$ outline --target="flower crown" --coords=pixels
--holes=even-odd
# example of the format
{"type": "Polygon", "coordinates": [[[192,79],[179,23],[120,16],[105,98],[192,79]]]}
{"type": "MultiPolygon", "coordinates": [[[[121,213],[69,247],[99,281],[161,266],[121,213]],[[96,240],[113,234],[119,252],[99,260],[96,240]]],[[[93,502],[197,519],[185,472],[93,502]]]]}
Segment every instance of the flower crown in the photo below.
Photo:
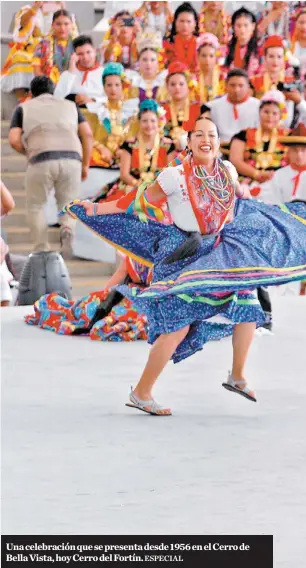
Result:
{"type": "Polygon", "coordinates": [[[140,103],[139,108],[139,113],[141,116],[141,113],[147,111],[151,111],[155,113],[157,115],[160,132],[163,132],[165,124],[166,124],[166,113],[165,109],[158,104],[154,99],[146,99],[140,103]]]}
{"type": "Polygon", "coordinates": [[[287,111],[286,100],[282,92],[276,89],[272,89],[264,94],[260,101],[261,105],[266,102],[272,103],[272,102],[279,106],[279,107],[281,111],[281,119],[284,120],[287,116],[287,111]]]}
{"type": "Polygon", "coordinates": [[[198,83],[194,75],[191,74],[187,66],[184,64],[178,61],[171,63],[168,67],[168,73],[166,81],[168,81],[169,77],[174,74],[182,74],[185,76],[190,92],[191,90],[190,97],[192,93],[197,87],[198,83]]]}

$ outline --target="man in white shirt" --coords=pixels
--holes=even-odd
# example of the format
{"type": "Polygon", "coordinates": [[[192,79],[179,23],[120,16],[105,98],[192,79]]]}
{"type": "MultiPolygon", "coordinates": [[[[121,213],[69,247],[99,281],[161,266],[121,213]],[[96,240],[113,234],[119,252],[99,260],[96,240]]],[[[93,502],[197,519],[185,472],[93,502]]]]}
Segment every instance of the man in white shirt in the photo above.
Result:
{"type": "MultiPolygon", "coordinates": [[[[288,147],[288,165],[276,171],[272,179],[261,185],[261,191],[259,195],[259,199],[272,204],[279,204],[289,202],[295,200],[301,200],[306,201],[306,126],[300,123],[288,136],[282,143],[288,147]]],[[[306,283],[293,282],[284,286],[279,287],[279,292],[283,295],[297,295],[306,291],[306,283]]]]}
{"type": "Polygon", "coordinates": [[[97,54],[90,36],[80,35],[73,41],[74,53],[71,57],[69,66],[69,70],[63,72],[56,87],[54,95],[58,98],[67,98],[74,101],[79,107],[86,108],[91,113],[96,113],[99,107],[105,102],[106,98],[102,83],[102,74],[103,68],[97,60],[97,54]]]}
{"type": "Polygon", "coordinates": [[[259,123],[259,107],[260,101],[250,95],[250,84],[248,75],[244,70],[238,69],[233,69],[228,74],[226,82],[226,90],[227,94],[206,103],[201,108],[202,114],[209,116],[217,126],[220,134],[221,143],[225,142],[229,143],[233,136],[242,130],[249,128],[256,128],[259,123]]]}
{"type": "Polygon", "coordinates": [[[288,146],[288,158],[289,164],[275,172],[271,180],[261,185],[261,192],[259,198],[270,203],[277,204],[288,202],[297,199],[306,200],[306,126],[300,123],[297,128],[293,130],[282,144],[288,146]]]}

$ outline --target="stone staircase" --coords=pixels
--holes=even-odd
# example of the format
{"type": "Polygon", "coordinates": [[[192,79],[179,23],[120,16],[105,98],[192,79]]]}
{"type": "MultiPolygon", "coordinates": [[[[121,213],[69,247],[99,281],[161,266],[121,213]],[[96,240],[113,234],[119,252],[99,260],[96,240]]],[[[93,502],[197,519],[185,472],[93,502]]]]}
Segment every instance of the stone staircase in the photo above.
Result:
{"type": "MultiPolygon", "coordinates": [[[[3,227],[6,233],[8,245],[11,253],[26,255],[31,254],[32,248],[29,229],[27,225],[26,204],[26,199],[23,181],[26,168],[26,158],[16,153],[10,146],[7,139],[9,127],[9,121],[1,121],[1,179],[11,192],[15,201],[16,207],[8,217],[3,221],[3,227]]],[[[115,266],[109,263],[93,262],[80,259],[74,259],[67,262],[68,269],[72,280],[73,294],[75,298],[89,293],[102,288],[110,275],[114,272],[115,266]]],[[[49,241],[53,250],[59,250],[60,246],[59,239],[59,229],[53,228],[48,229],[49,241]]]]}

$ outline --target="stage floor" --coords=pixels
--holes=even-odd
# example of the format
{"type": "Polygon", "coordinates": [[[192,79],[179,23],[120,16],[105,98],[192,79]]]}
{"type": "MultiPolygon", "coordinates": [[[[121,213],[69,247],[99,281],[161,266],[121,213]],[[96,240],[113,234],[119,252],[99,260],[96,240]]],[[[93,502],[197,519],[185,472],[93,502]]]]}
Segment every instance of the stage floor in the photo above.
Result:
{"type": "Polygon", "coordinates": [[[305,450],[306,412],[306,297],[274,298],[275,335],[255,338],[248,364],[248,377],[257,394],[259,403],[255,404],[221,388],[231,361],[231,339],[207,345],[201,353],[178,365],[169,364],[156,389],[156,399],[172,407],[174,416],[164,418],[152,417],[124,406],[131,385],[135,383],[145,363],[149,347],[143,342],[127,344],[91,342],[88,338],[60,336],[24,325],[23,315],[32,311],[30,307],[2,308],[2,534],[120,534],[273,534],[275,538],[275,567],[301,568],[304,564],[306,512],[306,473],[305,450]]]}

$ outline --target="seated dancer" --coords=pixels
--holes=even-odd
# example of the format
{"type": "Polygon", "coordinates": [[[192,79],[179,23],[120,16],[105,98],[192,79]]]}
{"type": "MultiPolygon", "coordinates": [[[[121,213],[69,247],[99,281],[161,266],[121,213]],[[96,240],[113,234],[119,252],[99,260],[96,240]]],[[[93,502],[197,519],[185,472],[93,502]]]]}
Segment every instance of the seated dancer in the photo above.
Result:
{"type": "Polygon", "coordinates": [[[306,72],[306,8],[304,8],[296,13],[294,30],[292,38],[291,50],[294,56],[299,60],[301,71],[302,73],[306,72]]]}
{"type": "MultiPolygon", "coordinates": [[[[306,202],[306,125],[300,124],[287,136],[282,139],[283,145],[288,147],[288,165],[278,170],[274,175],[272,179],[261,185],[260,199],[267,203],[277,204],[281,204],[295,200],[302,200],[306,202]]],[[[295,294],[305,294],[306,288],[306,280],[299,285],[299,281],[285,287],[284,293],[295,294]]]]}
{"type": "Polygon", "coordinates": [[[73,46],[74,52],[70,59],[69,68],[61,74],[60,79],[56,87],[54,95],[58,98],[66,98],[73,101],[80,107],[87,120],[90,113],[96,113],[97,110],[106,99],[102,83],[102,74],[103,68],[97,60],[97,53],[91,37],[86,35],[79,35],[73,42],[73,46]]]}
{"type": "MultiPolygon", "coordinates": [[[[262,12],[259,18],[258,27],[259,37],[264,38],[268,36],[272,36],[277,35],[283,37],[284,40],[289,40],[289,27],[290,23],[289,8],[289,2],[285,1],[273,1],[269,3],[270,7],[262,12]]],[[[294,2],[290,2],[291,5],[294,2]]]]}
{"type": "Polygon", "coordinates": [[[140,104],[138,117],[139,121],[139,126],[137,136],[131,139],[127,139],[120,147],[120,180],[114,184],[109,184],[100,191],[95,200],[98,201],[101,199],[114,200],[126,194],[134,187],[146,182],[153,181],[160,170],[167,166],[173,157],[173,153],[175,148],[171,140],[160,135],[164,125],[164,116],[163,109],[152,99],[146,99],[140,104]]]}
{"type": "Polygon", "coordinates": [[[34,314],[25,316],[25,322],[29,325],[35,325],[43,329],[49,330],[61,335],[87,335],[91,340],[102,341],[134,341],[147,339],[147,319],[145,315],[138,312],[134,303],[115,291],[110,291],[110,288],[125,283],[131,287],[145,287],[149,285],[151,278],[151,270],[128,257],[124,256],[115,272],[105,285],[103,290],[94,292],[75,301],[66,299],[55,293],[46,294],[34,303],[34,314]]]}
{"type": "Polygon", "coordinates": [[[226,57],[224,66],[228,69],[236,68],[245,70],[249,76],[254,76],[256,73],[260,65],[258,52],[258,43],[256,27],[256,18],[253,13],[245,8],[241,8],[232,14],[232,22],[233,36],[229,43],[227,56],[226,57]]]}
{"type": "Polygon", "coordinates": [[[278,170],[274,175],[272,179],[261,185],[260,199],[275,204],[285,203],[297,199],[306,201],[306,125],[300,124],[286,136],[282,138],[282,145],[288,147],[288,153],[287,155],[288,165],[278,170]]]}
{"type": "Polygon", "coordinates": [[[36,47],[33,58],[33,67],[35,76],[41,75],[45,75],[51,79],[54,84],[58,83],[61,73],[69,68],[70,57],[73,55],[73,42],[74,28],[72,15],[67,10],[59,10],[53,14],[52,23],[52,27],[49,34],[42,39],[36,47]]]}
{"type": "Polygon", "coordinates": [[[249,79],[246,71],[239,69],[233,69],[228,73],[226,81],[226,95],[214,100],[208,102],[201,107],[201,112],[206,115],[211,117],[218,127],[222,144],[222,149],[226,150],[229,146],[230,141],[235,134],[247,128],[255,128],[258,124],[259,101],[255,98],[250,96],[250,88],[249,79]]]}
{"type": "Polygon", "coordinates": [[[123,66],[119,63],[107,63],[104,68],[102,75],[103,86],[107,101],[98,111],[98,119],[93,132],[95,141],[91,159],[91,167],[114,168],[119,168],[119,149],[126,138],[130,136],[133,130],[133,117],[137,117],[139,98],[129,99],[124,99],[130,87],[126,80],[123,66]]]}
{"type": "Polygon", "coordinates": [[[14,91],[18,100],[23,99],[30,87],[31,80],[34,77],[32,64],[34,51],[36,46],[41,40],[43,35],[49,32],[52,22],[52,17],[55,5],[57,10],[64,7],[65,2],[33,2],[32,6],[27,5],[20,9],[15,16],[14,20],[13,43],[1,73],[1,91],[8,93],[14,91]]]}
{"type": "Polygon", "coordinates": [[[288,133],[284,128],[280,127],[281,118],[285,108],[285,100],[284,96],[280,91],[272,90],[264,95],[261,100],[259,110],[259,124],[258,128],[251,128],[243,129],[232,138],[230,145],[230,154],[229,158],[236,168],[244,184],[249,185],[251,194],[256,197],[259,195],[258,190],[258,181],[259,184],[272,178],[275,171],[286,165],[286,149],[279,139],[288,133]],[[250,188],[255,187],[254,191],[250,188]]]}
{"type": "Polygon", "coordinates": [[[172,62],[179,62],[185,65],[190,72],[192,73],[196,71],[197,63],[197,59],[196,55],[197,51],[197,36],[199,35],[198,24],[198,17],[196,12],[190,3],[185,2],[176,9],[170,34],[164,38],[165,60],[165,68],[172,62]]]}
{"type": "Polygon", "coordinates": [[[148,30],[161,33],[162,36],[165,36],[170,30],[173,19],[171,11],[169,7],[168,2],[162,1],[153,1],[155,2],[144,1],[138,10],[134,11],[134,17],[137,23],[139,23],[141,27],[144,31],[148,30]]]}
{"type": "Polygon", "coordinates": [[[178,362],[201,350],[206,341],[219,339],[233,332],[233,364],[224,387],[252,401],[256,400],[254,391],[248,386],[244,367],[256,326],[262,325],[264,315],[254,291],[262,283],[273,285],[304,279],[306,272],[306,203],[288,203],[285,212],[278,206],[272,206],[248,199],[235,199],[235,193],[242,196],[237,181],[237,173],[234,167],[218,158],[220,141],[216,127],[210,119],[200,117],[189,134],[188,155],[180,166],[165,168],[154,183],[147,188],[143,187],[116,202],[95,204],[87,202],[73,203],[66,207],[66,211],[118,248],[138,257],[145,264],[153,266],[151,287],[130,293],[128,287],[121,286],[117,289],[125,295],[132,298],[148,318],[148,340],[153,346],[140,381],[130,394],[129,406],[158,416],[171,415],[171,410],[158,405],[153,399],[152,388],[169,360],[178,362]],[[161,199],[166,199],[174,224],[162,225],[163,213],[158,205],[161,199]],[[224,316],[216,320],[213,316],[224,316]]]}
{"type": "Polygon", "coordinates": [[[142,32],[138,34],[136,39],[138,55],[138,71],[132,70],[126,70],[126,75],[132,86],[128,96],[132,98],[137,97],[141,102],[147,98],[152,98],[159,101],[163,101],[165,90],[164,86],[167,73],[165,69],[161,70],[159,60],[162,47],[162,38],[157,32],[142,32]]]}
{"type": "Polygon", "coordinates": [[[177,150],[185,148],[185,144],[184,140],[187,132],[193,128],[195,121],[200,114],[200,105],[197,103],[191,103],[190,101],[193,97],[189,85],[192,87],[188,70],[182,63],[174,62],[169,65],[168,70],[168,74],[166,81],[169,102],[163,105],[166,112],[166,119],[165,132],[172,140],[177,150]]]}
{"type": "Polygon", "coordinates": [[[119,12],[109,21],[110,27],[109,31],[105,34],[101,49],[103,58],[105,62],[117,62],[122,64],[124,68],[134,68],[137,61],[137,50],[135,41],[136,37],[136,28],[135,21],[130,12],[124,10],[119,12]]]}
{"type": "Polygon", "coordinates": [[[263,45],[264,61],[264,70],[253,77],[251,77],[251,82],[254,89],[254,96],[261,99],[264,94],[273,89],[277,89],[278,84],[279,82],[284,83],[286,81],[291,82],[295,82],[294,71],[289,65],[286,65],[285,56],[285,46],[282,37],[275,35],[269,36],[263,45]]]}
{"type": "Polygon", "coordinates": [[[200,35],[210,33],[217,37],[219,43],[222,47],[228,45],[229,39],[230,17],[226,13],[224,9],[224,1],[213,2],[215,1],[210,1],[208,2],[203,2],[201,11],[199,15],[199,25],[200,35]]]}
{"type": "Polygon", "coordinates": [[[221,70],[218,64],[218,59],[220,47],[217,37],[210,33],[205,33],[199,37],[199,46],[197,51],[198,65],[197,80],[198,84],[196,93],[197,99],[202,104],[221,96],[225,94],[225,74],[221,70]]]}

